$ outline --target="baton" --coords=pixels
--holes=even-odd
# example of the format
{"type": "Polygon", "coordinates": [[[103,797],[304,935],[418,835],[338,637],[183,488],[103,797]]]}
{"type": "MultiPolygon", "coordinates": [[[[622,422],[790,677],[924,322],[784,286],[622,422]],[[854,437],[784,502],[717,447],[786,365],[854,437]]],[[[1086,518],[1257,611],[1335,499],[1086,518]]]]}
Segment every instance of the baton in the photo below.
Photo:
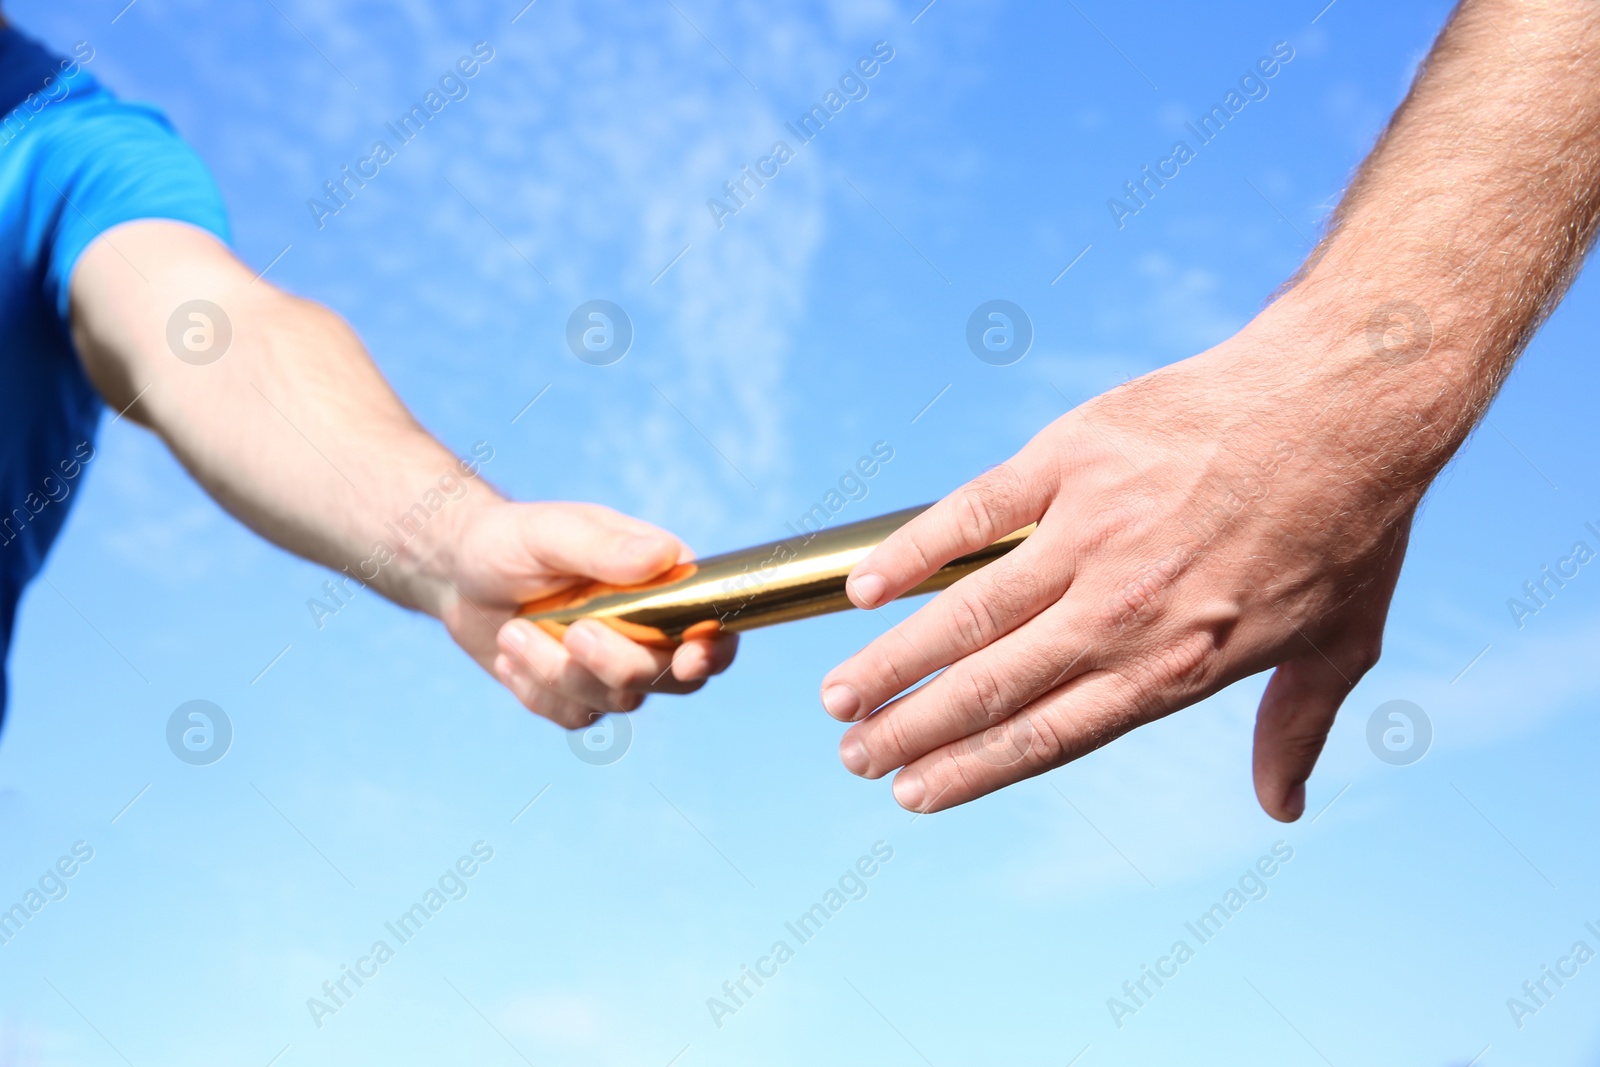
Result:
{"type": "MultiPolygon", "coordinates": [[[[627,587],[591,581],[523,605],[518,614],[560,641],[571,624],[582,618],[594,618],[636,642],[656,648],[674,648],[684,640],[737,632],[853,608],[846,594],[846,579],[852,568],[896,530],[932,505],[924,505],[849,524],[800,533],[790,538],[679,564],[647,582],[627,587]]],[[[914,596],[942,590],[1013,549],[1037,528],[1032,523],[982,549],[953,560],[902,596],[914,596]]]]}

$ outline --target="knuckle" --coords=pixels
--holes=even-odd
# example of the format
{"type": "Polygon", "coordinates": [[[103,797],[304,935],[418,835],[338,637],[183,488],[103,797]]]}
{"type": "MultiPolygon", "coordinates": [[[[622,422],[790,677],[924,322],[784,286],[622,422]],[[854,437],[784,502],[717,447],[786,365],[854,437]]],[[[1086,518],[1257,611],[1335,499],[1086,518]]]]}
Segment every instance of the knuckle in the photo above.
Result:
{"type": "Polygon", "coordinates": [[[604,654],[594,657],[592,661],[580,661],[574,658],[572,664],[575,673],[591,676],[605,686],[613,688],[624,688],[633,684],[635,678],[640,672],[639,666],[613,654],[609,650],[604,654]]]}
{"type": "Polygon", "coordinates": [[[1012,461],[1006,461],[989,470],[981,480],[982,490],[1000,510],[1005,510],[1026,492],[1026,482],[1012,461]]]}
{"type": "Polygon", "coordinates": [[[955,598],[951,606],[951,621],[962,648],[972,649],[985,647],[999,637],[1003,628],[994,613],[987,598],[980,593],[968,592],[955,598]]]}
{"type": "Polygon", "coordinates": [[[1208,630],[1202,630],[1164,649],[1160,658],[1164,677],[1170,685],[1197,686],[1205,684],[1213,673],[1219,661],[1217,655],[1218,649],[1214,635],[1208,630]]]}
{"type": "Polygon", "coordinates": [[[1052,585],[1031,568],[1011,567],[991,576],[981,572],[965,585],[958,585],[951,606],[956,635],[969,648],[981,647],[992,643],[1013,630],[1021,621],[1057,598],[1061,587],[1052,585]]]}
{"type": "Polygon", "coordinates": [[[1068,568],[1058,561],[1053,561],[1043,566],[1019,564],[1005,568],[991,568],[993,576],[987,578],[986,599],[1005,616],[1013,620],[1031,607],[1057,599],[1069,583],[1068,568]]]}
{"type": "Polygon", "coordinates": [[[1002,463],[971,482],[962,491],[957,499],[955,516],[959,531],[971,543],[988,544],[1009,531],[1000,528],[1002,517],[1011,511],[1022,490],[1022,478],[1010,464],[1002,463]]]}
{"type": "Polygon", "coordinates": [[[564,674],[564,680],[573,681],[580,679],[586,682],[591,679],[601,687],[610,688],[622,688],[628,684],[627,672],[614,663],[604,662],[594,667],[574,661],[572,670],[564,674]]]}
{"type": "Polygon", "coordinates": [[[931,803],[951,793],[962,800],[987,792],[991,787],[984,783],[985,770],[988,764],[957,749],[941,759],[924,775],[931,803]]]}
{"type": "Polygon", "coordinates": [[[876,728],[868,732],[863,741],[869,756],[868,778],[879,777],[894,767],[902,765],[910,755],[915,741],[914,732],[905,716],[890,714],[877,721],[876,728]]]}
{"type": "Polygon", "coordinates": [[[552,699],[551,690],[536,677],[519,676],[516,680],[517,684],[513,691],[521,703],[530,710],[542,715],[548,715],[551,707],[558,702],[552,699]]]}
{"type": "Polygon", "coordinates": [[[867,650],[863,665],[865,669],[858,687],[864,705],[875,707],[882,704],[888,697],[906,690],[916,679],[908,677],[908,671],[901,666],[900,659],[887,651],[884,639],[879,640],[867,650]]]}
{"type": "Polygon", "coordinates": [[[913,570],[920,571],[932,570],[935,566],[932,562],[933,558],[923,544],[923,539],[927,534],[921,528],[908,533],[905,543],[906,551],[913,557],[911,561],[913,570]]]}
{"type": "Polygon", "coordinates": [[[1382,633],[1361,639],[1350,654],[1348,671],[1352,682],[1358,680],[1376,666],[1382,655],[1382,633]]]}
{"type": "Polygon", "coordinates": [[[1103,493],[1095,500],[1095,509],[1076,520],[1079,540],[1088,547],[1097,548],[1115,542],[1127,542],[1131,536],[1143,535],[1159,529],[1161,521],[1156,503],[1141,492],[1128,492],[1103,493]]]}
{"type": "Polygon", "coordinates": [[[1201,633],[1175,641],[1165,641],[1149,649],[1141,656],[1133,659],[1124,673],[1125,679],[1135,687],[1137,702],[1141,705],[1165,693],[1188,690],[1204,684],[1215,649],[1209,634],[1201,633]]]}
{"type": "Polygon", "coordinates": [[[1152,572],[1147,572],[1119,589],[1108,621],[1123,626],[1152,617],[1162,585],[1157,575],[1152,572]]]}
{"type": "Polygon", "coordinates": [[[1054,768],[1068,761],[1071,757],[1071,748],[1065,735],[1046,715],[1035,715],[1027,720],[1023,758],[1025,763],[1042,771],[1054,768]]]}
{"type": "Polygon", "coordinates": [[[614,680],[607,679],[608,684],[617,689],[629,690],[642,689],[650,686],[670,673],[670,663],[665,671],[655,664],[641,663],[627,666],[616,671],[614,680]]]}
{"type": "Polygon", "coordinates": [[[525,692],[533,693],[553,688],[552,676],[559,676],[559,669],[547,662],[545,658],[537,655],[519,655],[515,662],[519,677],[523,683],[525,692]]]}
{"type": "Polygon", "coordinates": [[[1002,721],[1009,713],[1004,688],[993,670],[986,667],[975,667],[964,671],[957,694],[958,702],[964,709],[981,714],[981,721],[992,724],[1002,721]]]}
{"type": "MultiPolygon", "coordinates": [[[[1123,714],[1137,719],[1143,716],[1144,710],[1157,702],[1164,686],[1159,668],[1144,660],[1134,659],[1119,666],[1113,674],[1115,695],[1112,702],[1117,707],[1123,709],[1123,714]]],[[[1099,723],[1093,728],[1098,730],[1104,727],[1104,723],[1099,723]]]]}
{"type": "Polygon", "coordinates": [[[1097,622],[1107,628],[1123,628],[1135,622],[1147,622],[1159,615],[1168,591],[1183,568],[1184,552],[1175,549],[1132,574],[1097,612],[1097,622]]]}
{"type": "Polygon", "coordinates": [[[1283,738],[1281,742],[1282,751],[1294,765],[1302,767],[1314,763],[1323,750],[1327,737],[1327,731],[1322,729],[1297,730],[1283,738]]]}
{"type": "Polygon", "coordinates": [[[994,525],[990,510],[991,504],[987,496],[980,488],[972,487],[963,491],[958,498],[955,517],[958,531],[965,542],[978,543],[988,539],[994,525]]]}

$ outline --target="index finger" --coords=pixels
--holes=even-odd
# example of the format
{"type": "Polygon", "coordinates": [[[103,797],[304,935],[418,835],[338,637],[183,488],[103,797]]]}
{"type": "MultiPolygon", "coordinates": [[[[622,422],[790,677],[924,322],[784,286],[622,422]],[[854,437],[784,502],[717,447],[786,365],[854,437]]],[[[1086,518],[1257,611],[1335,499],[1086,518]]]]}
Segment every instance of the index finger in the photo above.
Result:
{"type": "Polygon", "coordinates": [[[1055,490],[1048,470],[1027,448],[1009,460],[979,475],[894,532],[853,569],[847,581],[847,593],[857,607],[872,609],[906,593],[953,559],[985,547],[1039,519],[1055,490]]]}

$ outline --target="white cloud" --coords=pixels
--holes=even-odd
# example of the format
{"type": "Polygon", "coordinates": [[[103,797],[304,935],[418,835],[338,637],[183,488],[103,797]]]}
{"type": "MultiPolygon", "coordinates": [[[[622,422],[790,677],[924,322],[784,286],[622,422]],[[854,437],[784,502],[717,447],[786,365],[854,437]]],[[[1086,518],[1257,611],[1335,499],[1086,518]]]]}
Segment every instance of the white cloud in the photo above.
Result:
{"type": "MultiPolygon", "coordinates": [[[[450,105],[373,185],[373,200],[407,204],[432,263],[396,251],[374,230],[393,225],[393,211],[352,211],[335,218],[340,240],[370,246],[360,286],[384,292],[397,320],[416,315],[416,279],[449,264],[451,273],[419,295],[434,323],[470,338],[515,305],[566,308],[599,296],[621,303],[641,332],[629,357],[608,377],[589,373],[542,333],[534,355],[573,375],[574,399],[594,415],[585,481],[615,486],[629,507],[692,533],[722,530],[779,498],[793,444],[785,380],[792,335],[808,311],[808,280],[823,237],[830,184],[823,157],[796,144],[768,90],[777,85],[804,86],[783,98],[821,93],[813,71],[842,69],[861,48],[872,13],[841,14],[834,29],[754,5],[684,10],[715,47],[671,7],[603,11],[540,5],[492,37],[496,52],[464,101],[450,105]],[[782,137],[798,157],[719,231],[705,202],[782,137]],[[491,230],[474,208],[488,216],[516,249],[491,230]],[[729,462],[762,489],[753,495],[729,462]],[[753,90],[730,61],[764,88],[753,90]]],[[[423,14],[401,15],[414,21],[403,35],[451,35],[423,14]]],[[[353,151],[371,138],[363,132],[345,136],[353,151]]],[[[322,182],[319,171],[306,177],[309,191],[322,182]]],[[[317,24],[333,40],[337,27],[317,24]]]]}

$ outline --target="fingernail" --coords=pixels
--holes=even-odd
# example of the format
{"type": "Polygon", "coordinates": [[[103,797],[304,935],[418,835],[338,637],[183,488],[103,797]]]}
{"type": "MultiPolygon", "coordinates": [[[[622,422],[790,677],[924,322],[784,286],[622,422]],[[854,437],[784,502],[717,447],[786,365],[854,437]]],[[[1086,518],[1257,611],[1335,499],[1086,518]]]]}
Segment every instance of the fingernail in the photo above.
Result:
{"type": "Polygon", "coordinates": [[[1303,814],[1306,803],[1306,784],[1302,782],[1292,787],[1285,800],[1285,805],[1292,821],[1298,818],[1303,814]]]}
{"type": "Polygon", "coordinates": [[[904,809],[912,811],[920,811],[925,799],[926,789],[920,774],[912,771],[904,771],[893,781],[892,790],[896,800],[904,809]]]}
{"type": "Polygon", "coordinates": [[[854,721],[859,714],[861,703],[859,695],[851,686],[844,684],[834,684],[824,689],[821,698],[825,710],[834,718],[841,721],[854,721]]]}
{"type": "Polygon", "coordinates": [[[522,649],[526,646],[528,638],[524,623],[513,622],[502,628],[501,633],[512,646],[518,649],[522,649]]]}
{"type": "Polygon", "coordinates": [[[863,744],[854,737],[846,736],[841,742],[839,751],[841,760],[844,765],[850,772],[859,776],[865,773],[869,765],[869,757],[863,744]]]}
{"type": "Polygon", "coordinates": [[[494,659],[493,666],[496,677],[504,681],[509,680],[511,676],[511,664],[509,658],[505,654],[500,654],[494,659]]]}
{"type": "Polygon", "coordinates": [[[865,573],[857,576],[851,583],[851,590],[855,595],[857,602],[864,606],[869,607],[875,606],[883,595],[887,584],[881,576],[871,573],[865,573]]]}

